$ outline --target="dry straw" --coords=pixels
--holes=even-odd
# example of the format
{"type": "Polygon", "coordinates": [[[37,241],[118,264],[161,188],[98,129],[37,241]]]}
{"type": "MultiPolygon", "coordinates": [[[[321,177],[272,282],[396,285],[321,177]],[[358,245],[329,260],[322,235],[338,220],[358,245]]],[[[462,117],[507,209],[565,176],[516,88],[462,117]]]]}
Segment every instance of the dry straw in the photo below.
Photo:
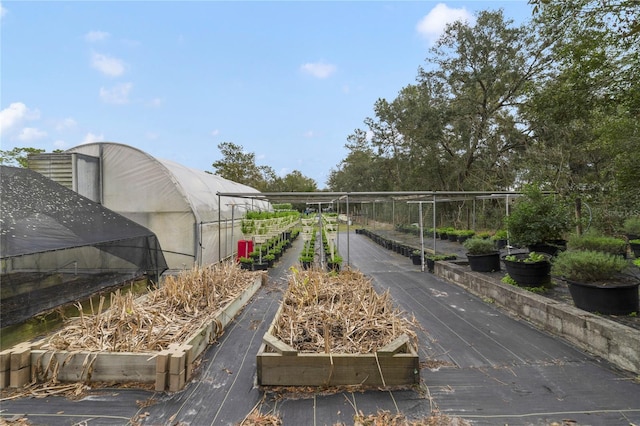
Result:
{"type": "Polygon", "coordinates": [[[288,289],[284,297],[282,309],[273,331],[274,336],[301,352],[320,353],[350,353],[357,354],[372,353],[405,333],[416,341],[413,323],[406,319],[398,309],[394,307],[388,291],[379,294],[374,290],[370,280],[359,271],[347,270],[337,273],[328,273],[318,270],[300,270],[293,269],[289,281],[288,289]]]}
{"type": "Polygon", "coordinates": [[[160,288],[136,299],[132,293],[123,294],[119,291],[111,294],[110,309],[104,309],[105,301],[102,297],[97,308],[91,305],[89,314],[83,313],[83,307],[78,303],[79,317],[73,318],[60,330],[47,339],[42,349],[75,351],[80,350],[92,351],[133,352],[158,351],[166,348],[172,343],[180,343],[204,324],[211,321],[218,310],[234,299],[254,281],[257,273],[243,270],[233,263],[225,263],[209,267],[198,268],[165,278],[160,288]]]}

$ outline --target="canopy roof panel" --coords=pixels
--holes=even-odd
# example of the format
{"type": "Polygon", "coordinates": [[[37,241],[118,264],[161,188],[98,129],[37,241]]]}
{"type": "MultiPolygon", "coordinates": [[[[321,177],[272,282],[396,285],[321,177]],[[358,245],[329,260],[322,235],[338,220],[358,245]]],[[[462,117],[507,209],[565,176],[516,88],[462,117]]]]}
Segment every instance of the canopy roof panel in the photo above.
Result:
{"type": "Polygon", "coordinates": [[[1,257],[5,258],[54,250],[92,245],[141,237],[155,236],[150,230],[94,202],[32,170],[5,166],[0,166],[0,221],[1,257]]]}

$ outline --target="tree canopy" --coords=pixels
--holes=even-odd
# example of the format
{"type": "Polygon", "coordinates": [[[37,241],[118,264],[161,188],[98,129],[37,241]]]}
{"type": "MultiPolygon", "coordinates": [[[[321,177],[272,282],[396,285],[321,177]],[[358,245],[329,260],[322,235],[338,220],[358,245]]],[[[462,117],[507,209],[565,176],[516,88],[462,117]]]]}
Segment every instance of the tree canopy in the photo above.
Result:
{"type": "Polygon", "coordinates": [[[314,180],[305,176],[300,171],[295,170],[282,177],[278,176],[274,170],[268,166],[256,164],[255,153],[246,152],[242,146],[231,142],[222,142],[218,146],[223,158],[212,163],[215,173],[226,179],[250,186],[262,192],[310,192],[317,191],[317,185],[314,180]]]}
{"type": "Polygon", "coordinates": [[[553,0],[530,0],[536,7],[533,20],[517,27],[499,11],[478,11],[475,26],[459,21],[449,25],[429,52],[413,83],[402,88],[394,100],[378,99],[373,106],[374,117],[364,118],[364,126],[347,137],[347,157],[331,172],[327,183],[331,190],[495,190],[518,189],[530,182],[540,182],[543,188],[566,194],[575,194],[628,211],[637,211],[640,205],[640,192],[636,189],[640,176],[640,37],[637,1],[553,0]]]}

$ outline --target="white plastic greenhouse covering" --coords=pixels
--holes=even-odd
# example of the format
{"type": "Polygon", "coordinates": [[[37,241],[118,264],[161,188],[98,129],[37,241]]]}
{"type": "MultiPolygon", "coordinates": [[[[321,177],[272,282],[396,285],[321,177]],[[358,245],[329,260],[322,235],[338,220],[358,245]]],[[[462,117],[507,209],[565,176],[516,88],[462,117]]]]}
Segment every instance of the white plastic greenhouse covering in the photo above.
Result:
{"type": "Polygon", "coordinates": [[[70,149],[66,152],[83,154],[100,158],[101,201],[104,206],[152,230],[158,238],[169,268],[174,270],[215,263],[232,255],[238,239],[242,239],[241,218],[247,210],[271,210],[268,202],[244,198],[218,197],[217,193],[239,193],[260,192],[255,189],[206,172],[186,167],[172,161],[157,159],[136,148],[118,143],[100,142],[81,145],[70,149]]]}

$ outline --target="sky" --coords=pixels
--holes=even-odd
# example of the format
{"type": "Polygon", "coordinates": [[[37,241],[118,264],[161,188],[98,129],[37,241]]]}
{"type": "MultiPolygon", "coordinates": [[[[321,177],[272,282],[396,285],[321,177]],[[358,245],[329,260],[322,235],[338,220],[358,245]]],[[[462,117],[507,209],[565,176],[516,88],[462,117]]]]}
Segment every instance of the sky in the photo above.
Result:
{"type": "Polygon", "coordinates": [[[232,142],[255,154],[257,165],[271,166],[280,177],[297,170],[324,188],[330,172],[349,154],[344,145],[355,129],[366,129],[364,119],[375,116],[373,108],[377,99],[393,100],[402,88],[414,82],[431,46],[449,22],[462,19],[473,24],[476,11],[503,9],[505,16],[518,24],[531,19],[531,9],[526,0],[490,1],[316,1],[108,1],[19,1],[0,2],[0,150],[29,146],[50,152],[100,140],[131,145],[157,158],[172,160],[195,169],[213,171],[212,163],[221,159],[218,143],[232,142]]]}

